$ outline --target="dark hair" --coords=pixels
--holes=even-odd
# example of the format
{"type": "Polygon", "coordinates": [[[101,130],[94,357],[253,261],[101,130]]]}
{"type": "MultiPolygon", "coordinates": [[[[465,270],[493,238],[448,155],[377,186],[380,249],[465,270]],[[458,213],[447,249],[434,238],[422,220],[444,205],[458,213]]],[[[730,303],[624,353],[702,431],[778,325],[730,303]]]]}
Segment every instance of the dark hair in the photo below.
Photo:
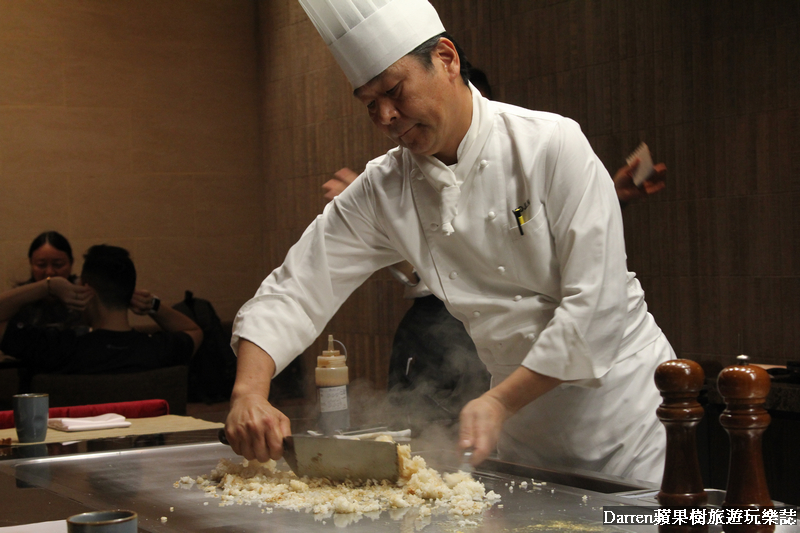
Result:
{"type": "Polygon", "coordinates": [[[491,87],[488,81],[486,74],[481,70],[475,67],[471,67],[469,71],[469,80],[487,99],[493,99],[491,87]]]}
{"type": "Polygon", "coordinates": [[[82,268],[81,279],[91,287],[103,304],[113,309],[127,308],[133,295],[136,284],[136,271],[128,251],[122,248],[103,244],[92,246],[84,256],[84,263],[82,268]]]}
{"type": "Polygon", "coordinates": [[[446,31],[429,39],[418,46],[413,50],[407,54],[416,57],[429,71],[433,65],[431,57],[431,53],[435,48],[441,38],[445,38],[451,41],[454,45],[460,61],[460,71],[461,77],[465,84],[468,85],[469,79],[469,73],[471,66],[463,50],[458,44],[446,31]]]}
{"type": "Polygon", "coordinates": [[[72,249],[67,239],[59,233],[55,231],[47,231],[40,234],[34,239],[29,248],[28,254],[28,258],[31,259],[34,252],[40,248],[45,244],[49,244],[58,250],[65,253],[68,257],[70,264],[74,262],[72,253],[72,249]]]}

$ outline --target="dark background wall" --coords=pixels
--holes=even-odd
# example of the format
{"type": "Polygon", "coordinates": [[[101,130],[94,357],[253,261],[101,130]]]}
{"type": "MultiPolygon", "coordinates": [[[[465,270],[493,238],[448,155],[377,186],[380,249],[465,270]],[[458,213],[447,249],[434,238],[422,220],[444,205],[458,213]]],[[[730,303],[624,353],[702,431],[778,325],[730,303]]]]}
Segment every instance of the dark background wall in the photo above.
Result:
{"type": "MultiPolygon", "coordinates": [[[[487,72],[497,99],[526,107],[556,112],[577,120],[612,175],[641,140],[668,166],[667,190],[624,210],[629,269],[638,273],[646,292],[649,308],[680,356],[702,361],[708,369],[733,363],[736,355],[744,351],[757,362],[780,364],[800,358],[800,247],[797,236],[800,231],[800,141],[800,2],[795,0],[725,1],[699,0],[433,0],[447,29],[462,44],[473,63],[487,72]]],[[[351,97],[349,85],[296,1],[259,1],[261,19],[264,117],[264,169],[271,214],[265,222],[268,267],[279,265],[287,249],[324,205],[319,186],[343,165],[362,170],[366,161],[392,146],[373,131],[365,113],[351,97]]],[[[369,378],[378,388],[384,385],[391,334],[408,303],[401,300],[399,286],[379,272],[349,300],[327,328],[349,346],[353,376],[369,378]]],[[[305,360],[310,367],[323,344],[319,342],[307,352],[305,360]]]]}

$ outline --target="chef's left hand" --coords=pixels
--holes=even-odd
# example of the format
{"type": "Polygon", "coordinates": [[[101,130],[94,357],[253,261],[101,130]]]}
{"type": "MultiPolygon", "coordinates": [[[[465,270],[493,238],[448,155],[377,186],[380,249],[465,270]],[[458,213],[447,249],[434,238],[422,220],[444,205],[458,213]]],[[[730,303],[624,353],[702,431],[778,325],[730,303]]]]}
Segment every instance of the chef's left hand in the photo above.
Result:
{"type": "Polygon", "coordinates": [[[459,445],[461,449],[473,449],[471,464],[476,466],[484,460],[495,450],[503,424],[506,420],[524,406],[561,384],[561,380],[538,373],[520,365],[510,376],[478,398],[468,403],[461,411],[459,445]]]}
{"type": "Polygon", "coordinates": [[[478,465],[484,460],[495,450],[503,423],[511,414],[499,400],[485,393],[478,398],[471,401],[462,409],[460,416],[459,447],[464,450],[472,448],[472,456],[470,462],[474,465],[478,465]]]}

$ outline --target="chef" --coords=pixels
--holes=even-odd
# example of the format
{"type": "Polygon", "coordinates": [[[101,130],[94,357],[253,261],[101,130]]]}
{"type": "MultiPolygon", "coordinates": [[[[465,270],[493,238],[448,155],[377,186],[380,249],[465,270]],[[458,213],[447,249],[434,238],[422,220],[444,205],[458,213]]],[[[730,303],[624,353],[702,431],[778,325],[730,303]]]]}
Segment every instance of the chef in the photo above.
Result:
{"type": "Polygon", "coordinates": [[[421,279],[465,325],[492,377],[492,389],[465,406],[460,415],[460,447],[472,448],[475,465],[497,450],[501,459],[514,462],[594,471],[658,483],[663,473],[665,433],[655,413],[661,399],[652,379],[657,365],[675,355],[647,308],[639,281],[627,269],[620,208],[611,178],[575,121],[550,113],[536,112],[484,99],[466,78],[467,61],[445,30],[434,8],[425,0],[301,0],[302,5],[348,78],[375,126],[399,145],[367,165],[365,171],[317,217],[235,318],[232,343],[238,355],[237,377],[225,430],[235,452],[261,461],[282,456],[282,437],[291,433],[289,419],[268,402],[270,380],[316,339],[346,298],[375,271],[405,259],[416,267],[421,279]]]}

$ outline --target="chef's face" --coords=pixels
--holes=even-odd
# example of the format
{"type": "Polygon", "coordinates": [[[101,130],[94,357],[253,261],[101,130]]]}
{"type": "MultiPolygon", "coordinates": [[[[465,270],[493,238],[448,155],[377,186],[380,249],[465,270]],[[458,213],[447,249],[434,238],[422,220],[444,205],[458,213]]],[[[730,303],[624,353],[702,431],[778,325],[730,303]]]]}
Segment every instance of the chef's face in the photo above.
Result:
{"type": "Polygon", "coordinates": [[[454,163],[458,146],[469,127],[471,119],[471,107],[463,108],[466,101],[471,106],[471,97],[465,100],[464,95],[469,96],[469,90],[460,77],[460,62],[454,46],[448,39],[441,39],[431,54],[432,65],[424,65],[419,58],[408,55],[400,59],[375,78],[355,91],[355,97],[366,106],[370,117],[376,127],[398,144],[417,154],[436,156],[447,164],[454,163]]]}

